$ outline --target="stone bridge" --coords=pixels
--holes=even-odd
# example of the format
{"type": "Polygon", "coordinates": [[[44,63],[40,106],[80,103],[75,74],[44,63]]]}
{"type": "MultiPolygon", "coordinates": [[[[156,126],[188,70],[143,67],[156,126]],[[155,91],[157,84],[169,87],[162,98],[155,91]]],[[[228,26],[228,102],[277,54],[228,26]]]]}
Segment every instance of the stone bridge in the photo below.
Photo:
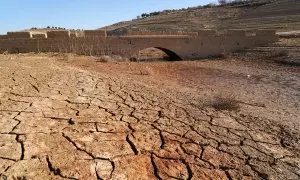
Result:
{"type": "Polygon", "coordinates": [[[131,32],[122,36],[107,36],[106,32],[101,30],[87,30],[82,33],[72,33],[69,31],[50,31],[44,34],[32,34],[29,32],[10,32],[5,35],[0,36],[0,51],[7,51],[11,53],[42,52],[58,52],[73,53],[98,56],[103,55],[119,55],[123,57],[130,58],[142,50],[148,48],[156,48],[162,50],[174,60],[203,58],[212,56],[216,56],[244,49],[263,45],[277,41],[276,31],[272,30],[259,30],[250,32],[243,30],[228,30],[224,33],[220,34],[212,30],[202,30],[197,32],[185,33],[167,33],[163,32],[159,33],[147,32],[131,32]]]}

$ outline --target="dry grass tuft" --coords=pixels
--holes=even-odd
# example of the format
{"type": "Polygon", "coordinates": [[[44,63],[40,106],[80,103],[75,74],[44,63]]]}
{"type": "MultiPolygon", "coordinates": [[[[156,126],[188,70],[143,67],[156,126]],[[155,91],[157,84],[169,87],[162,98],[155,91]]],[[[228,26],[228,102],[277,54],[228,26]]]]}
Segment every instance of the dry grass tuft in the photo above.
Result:
{"type": "Polygon", "coordinates": [[[276,61],[284,59],[288,57],[289,57],[289,52],[286,50],[280,50],[282,51],[277,51],[271,52],[271,53],[267,55],[267,59],[271,60],[272,61],[276,61]]]}
{"type": "Polygon", "coordinates": [[[270,54],[268,58],[274,62],[274,63],[285,66],[296,67],[300,66],[300,62],[298,58],[297,57],[293,57],[289,52],[290,51],[284,50],[280,51],[278,51],[271,54],[270,54]]]}
{"type": "Polygon", "coordinates": [[[278,51],[273,53],[273,54],[270,55],[271,58],[286,57],[290,56],[289,55],[289,52],[286,50],[281,50],[283,51],[278,51]]]}
{"type": "Polygon", "coordinates": [[[211,102],[210,106],[217,110],[221,110],[236,111],[240,109],[239,102],[232,97],[225,97],[227,98],[221,97],[217,97],[211,102]]]}

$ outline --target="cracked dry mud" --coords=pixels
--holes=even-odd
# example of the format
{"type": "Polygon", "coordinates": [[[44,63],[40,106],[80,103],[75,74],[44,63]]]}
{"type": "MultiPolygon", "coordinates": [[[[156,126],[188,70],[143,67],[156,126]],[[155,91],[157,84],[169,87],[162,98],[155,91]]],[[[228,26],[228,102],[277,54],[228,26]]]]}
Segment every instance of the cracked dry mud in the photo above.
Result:
{"type": "MultiPolygon", "coordinates": [[[[103,64],[95,71],[97,65],[93,65],[94,70],[80,68],[76,65],[41,56],[1,55],[0,62],[0,175],[1,179],[296,179],[300,179],[299,122],[299,72],[278,71],[274,74],[274,70],[247,68],[247,72],[242,67],[236,68],[232,65],[225,65],[220,62],[211,63],[203,62],[189,62],[178,65],[182,67],[199,67],[195,73],[202,77],[193,76],[184,82],[176,82],[177,86],[167,81],[159,80],[153,75],[145,76],[122,73],[120,65],[113,66],[116,70],[108,69],[109,64],[103,64]],[[240,107],[239,111],[217,110],[210,105],[208,98],[216,92],[234,91],[240,107]],[[242,73],[253,73],[250,79],[242,73]],[[100,68],[106,66],[106,71],[100,68]]],[[[149,62],[148,66],[159,73],[161,66],[154,67],[149,62]]],[[[143,65],[132,63],[131,72],[138,66],[143,65]]],[[[168,77],[161,74],[157,75],[163,78],[168,77]]],[[[179,72],[182,76],[186,71],[179,72]]],[[[188,73],[193,73],[195,69],[188,73]]]]}

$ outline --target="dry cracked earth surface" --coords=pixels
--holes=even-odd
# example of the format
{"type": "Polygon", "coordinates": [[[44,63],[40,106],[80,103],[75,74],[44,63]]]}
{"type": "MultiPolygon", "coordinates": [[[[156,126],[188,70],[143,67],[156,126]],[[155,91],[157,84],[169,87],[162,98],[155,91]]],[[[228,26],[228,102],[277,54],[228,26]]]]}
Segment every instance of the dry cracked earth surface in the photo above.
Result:
{"type": "Polygon", "coordinates": [[[300,173],[300,122],[299,94],[300,80],[299,68],[274,66],[260,63],[256,64],[232,60],[193,62],[117,63],[100,63],[86,59],[62,58],[46,55],[0,55],[0,176],[3,180],[10,179],[171,179],[300,179],[300,173]]]}

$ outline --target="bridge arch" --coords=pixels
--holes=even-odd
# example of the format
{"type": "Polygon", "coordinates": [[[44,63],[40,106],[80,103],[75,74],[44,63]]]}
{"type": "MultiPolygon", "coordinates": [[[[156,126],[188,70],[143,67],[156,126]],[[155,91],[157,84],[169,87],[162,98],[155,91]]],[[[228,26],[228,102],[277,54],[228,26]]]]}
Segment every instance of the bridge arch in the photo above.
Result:
{"type": "Polygon", "coordinates": [[[138,51],[133,54],[131,58],[135,60],[136,60],[140,59],[137,57],[139,53],[148,49],[154,49],[159,50],[166,54],[168,57],[168,61],[179,61],[183,59],[176,53],[176,52],[166,48],[162,47],[150,47],[146,48],[140,49],[138,51]]]}

